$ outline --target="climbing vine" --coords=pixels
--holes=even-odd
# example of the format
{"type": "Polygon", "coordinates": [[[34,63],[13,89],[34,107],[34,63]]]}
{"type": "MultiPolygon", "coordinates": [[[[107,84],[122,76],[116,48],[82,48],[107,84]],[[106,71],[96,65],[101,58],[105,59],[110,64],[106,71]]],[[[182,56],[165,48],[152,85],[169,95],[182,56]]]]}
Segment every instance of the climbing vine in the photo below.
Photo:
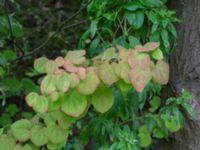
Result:
{"type": "MultiPolygon", "coordinates": [[[[84,117],[91,107],[95,109],[100,114],[108,113],[115,103],[115,97],[113,88],[118,88],[125,96],[132,88],[138,93],[143,92],[149,83],[163,85],[167,84],[169,77],[169,67],[163,58],[162,52],[159,48],[159,43],[152,42],[144,45],[139,45],[131,49],[126,49],[118,45],[107,49],[101,54],[91,60],[85,59],[86,50],[69,51],[65,58],[59,56],[54,60],[50,60],[45,57],[42,57],[35,60],[34,67],[36,71],[42,74],[46,74],[43,78],[40,85],[40,93],[31,92],[26,97],[26,103],[38,113],[31,119],[22,119],[15,122],[0,136],[0,149],[4,150],[39,149],[43,147],[49,149],[62,149],[66,142],[67,138],[71,132],[74,123],[84,117]]],[[[184,118],[179,108],[181,104],[193,117],[194,115],[190,107],[185,101],[192,98],[187,92],[183,91],[183,97],[179,98],[172,98],[168,99],[163,107],[160,107],[161,103],[160,97],[153,95],[150,101],[150,106],[147,112],[140,116],[144,118],[149,118],[154,124],[150,127],[141,120],[134,138],[139,147],[148,147],[151,143],[153,138],[162,138],[167,137],[168,132],[176,132],[183,126],[184,118]]],[[[117,147],[116,143],[110,146],[112,150],[117,147]]]]}

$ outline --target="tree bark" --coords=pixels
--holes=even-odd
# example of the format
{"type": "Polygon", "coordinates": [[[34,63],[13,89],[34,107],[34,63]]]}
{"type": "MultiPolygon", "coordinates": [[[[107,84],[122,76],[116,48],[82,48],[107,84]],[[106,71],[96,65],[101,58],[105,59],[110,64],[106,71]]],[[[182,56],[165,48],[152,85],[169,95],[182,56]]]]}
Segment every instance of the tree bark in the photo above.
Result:
{"type": "Polygon", "coordinates": [[[194,96],[194,100],[190,104],[196,112],[197,116],[196,120],[192,120],[187,117],[186,123],[183,129],[178,133],[172,136],[172,140],[167,143],[161,144],[160,150],[200,150],[200,0],[173,0],[170,5],[177,11],[178,16],[183,22],[177,26],[178,34],[178,38],[177,45],[173,51],[171,57],[170,66],[171,64],[171,81],[170,81],[176,92],[180,94],[182,89],[187,89],[194,96]]]}

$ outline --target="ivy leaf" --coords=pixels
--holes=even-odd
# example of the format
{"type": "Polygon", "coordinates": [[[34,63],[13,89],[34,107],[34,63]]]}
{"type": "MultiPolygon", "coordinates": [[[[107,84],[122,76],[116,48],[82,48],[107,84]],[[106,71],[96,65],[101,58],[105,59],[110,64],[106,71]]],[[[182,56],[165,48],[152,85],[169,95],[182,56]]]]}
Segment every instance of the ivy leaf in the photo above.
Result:
{"type": "Polygon", "coordinates": [[[41,91],[44,95],[45,94],[49,95],[50,94],[56,90],[55,79],[56,79],[54,75],[49,74],[45,76],[41,83],[41,87],[40,85],[41,91]]]}
{"type": "Polygon", "coordinates": [[[160,107],[161,101],[160,97],[156,96],[154,96],[150,102],[151,108],[149,108],[150,113],[151,112],[154,112],[160,107]]]}
{"type": "Polygon", "coordinates": [[[41,73],[45,73],[45,66],[48,61],[49,60],[45,57],[41,57],[37,59],[34,61],[34,68],[37,72],[41,73]]]}
{"type": "Polygon", "coordinates": [[[48,125],[46,130],[47,136],[50,142],[55,143],[53,144],[58,144],[65,141],[67,138],[67,136],[66,131],[55,124],[51,124],[49,125],[48,125]]]}
{"type": "Polygon", "coordinates": [[[101,113],[104,113],[108,111],[112,106],[114,102],[114,98],[113,93],[111,89],[106,87],[107,86],[100,86],[95,92],[92,96],[91,98],[92,100],[92,104],[97,111],[101,113]]]}
{"type": "Polygon", "coordinates": [[[26,119],[22,119],[22,120],[17,121],[13,124],[11,126],[11,131],[15,138],[16,139],[19,141],[24,142],[28,140],[29,138],[29,131],[32,126],[31,122],[30,121],[26,119]]]}
{"type": "Polygon", "coordinates": [[[137,11],[133,13],[134,12],[129,12],[128,10],[125,14],[126,19],[128,20],[129,24],[133,26],[133,28],[137,29],[141,28],[144,22],[144,12],[142,11],[137,11]]]}
{"type": "Polygon", "coordinates": [[[95,71],[91,69],[90,69],[88,73],[86,74],[86,78],[80,82],[80,83],[77,87],[77,91],[82,94],[85,95],[89,95],[93,94],[99,85],[100,83],[100,81],[95,71]]]}
{"type": "Polygon", "coordinates": [[[66,96],[66,98],[63,102],[61,108],[62,111],[68,115],[73,117],[77,117],[81,115],[85,110],[87,107],[87,101],[86,96],[80,94],[74,90],[75,91],[71,91],[73,92],[68,95],[70,96],[66,96]]]}
{"type": "Polygon", "coordinates": [[[100,78],[104,83],[108,85],[112,85],[114,83],[118,80],[117,76],[114,71],[114,68],[107,62],[105,62],[101,64],[99,68],[98,73],[100,78]]]}
{"type": "Polygon", "coordinates": [[[71,78],[69,74],[63,71],[59,74],[57,76],[56,74],[55,85],[58,91],[65,92],[67,92],[69,88],[70,84],[71,78]]]}
{"type": "Polygon", "coordinates": [[[35,125],[30,131],[30,136],[31,134],[30,139],[33,143],[34,144],[37,146],[39,146],[39,147],[43,145],[47,144],[48,140],[47,136],[45,134],[46,130],[45,132],[45,128],[38,125],[35,125]]]}
{"type": "Polygon", "coordinates": [[[161,60],[159,60],[155,66],[153,73],[153,80],[158,83],[161,84],[167,84],[169,79],[169,65],[163,61],[161,60]]]}
{"type": "Polygon", "coordinates": [[[139,135],[138,135],[140,138],[141,146],[144,147],[148,147],[151,143],[152,140],[149,132],[146,125],[144,125],[140,127],[139,130],[139,135]]]}

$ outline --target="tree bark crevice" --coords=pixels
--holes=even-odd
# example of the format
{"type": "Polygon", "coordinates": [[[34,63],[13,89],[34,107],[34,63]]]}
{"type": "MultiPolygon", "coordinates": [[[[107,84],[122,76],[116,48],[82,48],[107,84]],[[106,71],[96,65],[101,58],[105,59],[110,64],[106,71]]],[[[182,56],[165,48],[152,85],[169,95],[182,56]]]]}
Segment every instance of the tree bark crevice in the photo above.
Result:
{"type": "Polygon", "coordinates": [[[190,102],[190,104],[196,112],[197,116],[195,120],[192,120],[188,118],[186,119],[186,123],[184,127],[181,131],[176,134],[172,135],[171,140],[167,143],[165,142],[160,145],[159,150],[200,150],[200,23],[200,0],[171,0],[170,5],[175,10],[177,10],[178,17],[183,21],[177,26],[178,34],[178,38],[177,45],[173,51],[170,59],[171,69],[171,78],[170,82],[175,89],[176,93],[180,93],[183,88],[191,92],[192,95],[194,95],[194,100],[190,102]]]}

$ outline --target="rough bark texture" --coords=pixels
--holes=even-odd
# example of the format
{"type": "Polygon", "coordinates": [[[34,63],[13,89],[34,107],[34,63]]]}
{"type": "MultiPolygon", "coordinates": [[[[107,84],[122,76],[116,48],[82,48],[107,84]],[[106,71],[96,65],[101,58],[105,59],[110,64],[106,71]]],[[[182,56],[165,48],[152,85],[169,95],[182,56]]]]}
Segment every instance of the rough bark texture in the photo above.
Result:
{"type": "Polygon", "coordinates": [[[171,59],[171,83],[178,94],[182,88],[186,89],[190,91],[196,98],[190,103],[197,113],[197,117],[195,121],[188,119],[186,124],[183,130],[173,136],[169,143],[161,144],[160,150],[200,150],[200,0],[173,0],[172,5],[177,12],[179,17],[183,22],[177,26],[178,34],[178,38],[177,45],[172,54],[171,59]]]}

